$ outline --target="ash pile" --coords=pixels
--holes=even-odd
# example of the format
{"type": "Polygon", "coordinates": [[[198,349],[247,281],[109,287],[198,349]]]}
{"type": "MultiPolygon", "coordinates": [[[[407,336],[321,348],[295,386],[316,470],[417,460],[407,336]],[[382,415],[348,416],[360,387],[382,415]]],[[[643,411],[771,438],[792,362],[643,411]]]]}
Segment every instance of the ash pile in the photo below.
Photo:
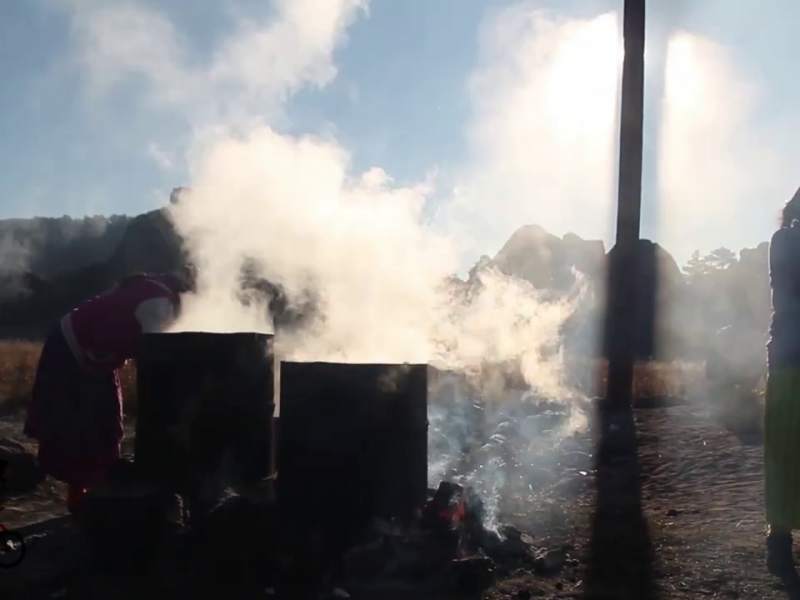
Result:
{"type": "Polygon", "coordinates": [[[476,597],[497,581],[519,572],[533,573],[543,577],[558,575],[567,567],[576,565],[577,561],[569,556],[565,548],[549,549],[537,545],[535,538],[511,526],[502,526],[494,531],[483,526],[487,519],[484,504],[474,490],[443,481],[436,489],[430,489],[427,502],[409,527],[378,520],[374,521],[367,539],[349,550],[344,557],[344,566],[348,576],[348,587],[363,597],[376,597],[397,592],[420,593],[432,597],[476,597]]]}
{"type": "Polygon", "coordinates": [[[431,382],[429,408],[428,466],[430,483],[435,485],[440,481],[449,481],[473,488],[485,504],[486,524],[493,529],[514,516],[556,505],[565,497],[578,495],[590,488],[594,466],[587,417],[591,409],[591,402],[578,395],[565,402],[558,402],[521,385],[515,386],[504,383],[488,389],[468,380],[462,374],[437,372],[431,382]]]}

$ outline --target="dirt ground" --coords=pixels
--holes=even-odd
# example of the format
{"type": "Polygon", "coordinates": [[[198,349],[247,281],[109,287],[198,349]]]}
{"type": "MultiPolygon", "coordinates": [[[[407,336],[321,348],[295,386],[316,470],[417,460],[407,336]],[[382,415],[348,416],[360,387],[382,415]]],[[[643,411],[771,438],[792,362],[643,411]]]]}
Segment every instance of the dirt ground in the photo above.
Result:
{"type": "MultiPolygon", "coordinates": [[[[584,469],[567,460],[552,468],[551,476],[527,498],[514,503],[503,519],[530,534],[538,548],[562,549],[569,558],[555,575],[545,577],[524,569],[510,574],[483,592],[482,597],[489,600],[513,598],[672,599],[722,598],[727,599],[787,598],[787,594],[765,570],[762,486],[762,449],[757,436],[744,436],[728,429],[718,411],[701,401],[641,401],[629,422],[624,415],[607,424],[596,423],[589,432],[575,440],[575,448],[591,455],[584,469]]],[[[48,578],[42,561],[64,553],[65,549],[47,550],[31,524],[62,516],[63,487],[46,480],[32,493],[10,500],[0,518],[8,527],[22,529],[29,538],[28,556],[22,566],[0,573],[0,596],[11,599],[20,588],[19,579],[48,578]]],[[[361,596],[354,590],[354,598],[412,598],[422,600],[421,595],[397,589],[361,596]]],[[[0,422],[0,438],[21,440],[18,420],[0,422]]],[[[259,597],[252,592],[228,590],[227,598],[259,597]]],[[[56,593],[67,584],[49,578],[46,589],[56,593]]]]}

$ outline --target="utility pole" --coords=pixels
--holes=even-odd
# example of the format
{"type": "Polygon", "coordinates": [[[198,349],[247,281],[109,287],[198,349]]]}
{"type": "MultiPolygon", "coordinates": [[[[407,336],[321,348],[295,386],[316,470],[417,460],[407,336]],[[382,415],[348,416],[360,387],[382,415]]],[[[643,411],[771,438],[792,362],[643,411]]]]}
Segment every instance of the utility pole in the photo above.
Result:
{"type": "Polygon", "coordinates": [[[643,147],[645,16],[645,0],[625,0],[623,21],[624,55],[622,75],[619,151],[618,199],[615,256],[609,267],[607,298],[606,343],[609,353],[609,367],[607,393],[605,402],[608,409],[628,409],[631,405],[635,358],[637,296],[639,273],[637,253],[640,235],[643,147]]]}

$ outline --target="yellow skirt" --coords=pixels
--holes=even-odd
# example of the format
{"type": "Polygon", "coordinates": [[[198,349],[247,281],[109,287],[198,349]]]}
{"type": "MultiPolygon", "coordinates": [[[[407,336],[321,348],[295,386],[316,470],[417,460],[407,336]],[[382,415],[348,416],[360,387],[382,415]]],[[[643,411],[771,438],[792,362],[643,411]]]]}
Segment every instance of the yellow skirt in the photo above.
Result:
{"type": "Polygon", "coordinates": [[[764,484],[766,519],[770,528],[776,531],[787,531],[800,528],[800,368],[785,368],[770,373],[767,380],[765,403],[764,442],[764,484]]]}

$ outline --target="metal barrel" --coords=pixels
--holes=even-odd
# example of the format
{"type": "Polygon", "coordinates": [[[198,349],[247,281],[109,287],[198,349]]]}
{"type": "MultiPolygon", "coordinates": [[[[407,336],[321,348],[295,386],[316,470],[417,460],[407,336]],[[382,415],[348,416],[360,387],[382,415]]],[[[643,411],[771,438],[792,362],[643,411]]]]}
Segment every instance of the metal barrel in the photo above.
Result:
{"type": "Polygon", "coordinates": [[[281,413],[278,441],[278,472],[277,489],[281,512],[294,521],[324,528],[334,522],[337,527],[351,530],[365,524],[372,517],[408,519],[425,503],[427,491],[427,365],[347,364],[282,362],[280,392],[281,413]]]}
{"type": "Polygon", "coordinates": [[[273,424],[274,402],[272,336],[258,333],[224,333],[187,332],[142,335],[137,361],[138,410],[134,448],[137,472],[147,480],[179,487],[196,471],[217,470],[224,451],[230,450],[238,466],[241,479],[246,483],[266,477],[274,473],[274,437],[273,424]]]}

